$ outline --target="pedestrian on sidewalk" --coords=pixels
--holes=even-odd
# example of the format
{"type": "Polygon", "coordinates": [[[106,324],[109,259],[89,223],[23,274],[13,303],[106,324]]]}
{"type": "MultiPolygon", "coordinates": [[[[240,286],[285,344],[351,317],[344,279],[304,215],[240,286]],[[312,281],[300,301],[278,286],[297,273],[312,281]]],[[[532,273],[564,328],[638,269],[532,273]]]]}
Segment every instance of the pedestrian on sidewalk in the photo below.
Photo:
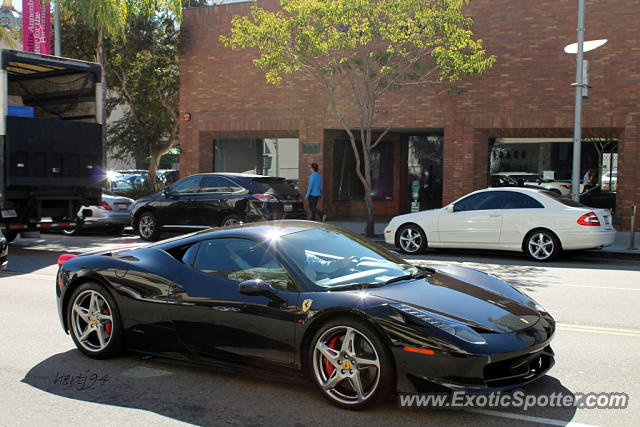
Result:
{"type": "Polygon", "coordinates": [[[322,193],[322,176],[318,172],[318,166],[316,163],[312,163],[310,168],[311,174],[309,180],[307,193],[306,194],[311,212],[311,220],[315,221],[316,212],[318,214],[319,218],[322,222],[326,222],[327,218],[326,214],[322,211],[317,208],[318,202],[322,193]]]}

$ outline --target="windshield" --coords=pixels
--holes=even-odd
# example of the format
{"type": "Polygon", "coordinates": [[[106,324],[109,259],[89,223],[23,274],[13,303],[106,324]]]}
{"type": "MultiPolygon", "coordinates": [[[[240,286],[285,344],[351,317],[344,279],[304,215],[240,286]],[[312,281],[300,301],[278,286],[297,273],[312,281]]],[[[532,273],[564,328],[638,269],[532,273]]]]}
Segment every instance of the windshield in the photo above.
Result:
{"type": "Polygon", "coordinates": [[[317,286],[328,289],[348,286],[352,284],[358,284],[381,285],[390,280],[400,276],[420,274],[419,268],[405,262],[400,258],[357,237],[344,234],[338,230],[326,229],[312,229],[281,236],[278,241],[281,249],[311,283],[317,286]]]}
{"type": "Polygon", "coordinates": [[[521,181],[528,182],[532,182],[545,181],[540,176],[533,174],[523,174],[521,175],[510,175],[511,178],[518,181],[523,180],[521,181]]]}

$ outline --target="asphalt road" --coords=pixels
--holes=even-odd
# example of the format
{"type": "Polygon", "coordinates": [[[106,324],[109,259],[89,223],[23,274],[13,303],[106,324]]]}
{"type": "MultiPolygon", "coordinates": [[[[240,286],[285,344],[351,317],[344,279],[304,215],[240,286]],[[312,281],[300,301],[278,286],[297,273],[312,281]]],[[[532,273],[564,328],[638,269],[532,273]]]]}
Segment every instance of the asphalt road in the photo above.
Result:
{"type": "Polygon", "coordinates": [[[44,235],[40,240],[17,240],[10,248],[9,270],[0,274],[0,388],[0,425],[69,425],[76,424],[125,425],[176,425],[180,424],[219,425],[275,425],[375,425],[382,424],[405,425],[636,425],[640,413],[640,332],[640,265],[637,261],[564,259],[550,264],[533,263],[520,256],[499,254],[479,255],[452,251],[429,253],[424,256],[408,258],[413,262],[433,264],[453,262],[476,268],[506,280],[533,297],[556,317],[560,324],[553,345],[556,355],[556,365],[547,376],[525,387],[523,391],[534,394],[597,392],[626,392],[630,397],[628,409],[535,408],[524,411],[519,408],[451,410],[421,409],[400,409],[395,401],[362,413],[342,410],[332,406],[309,384],[296,378],[257,371],[241,373],[130,354],[112,360],[98,361],[83,357],[60,327],[55,304],[55,262],[61,252],[79,252],[97,247],[139,242],[135,237],[77,236],[44,235]],[[70,386],[68,376],[80,376],[81,386],[77,380],[70,386]]]}

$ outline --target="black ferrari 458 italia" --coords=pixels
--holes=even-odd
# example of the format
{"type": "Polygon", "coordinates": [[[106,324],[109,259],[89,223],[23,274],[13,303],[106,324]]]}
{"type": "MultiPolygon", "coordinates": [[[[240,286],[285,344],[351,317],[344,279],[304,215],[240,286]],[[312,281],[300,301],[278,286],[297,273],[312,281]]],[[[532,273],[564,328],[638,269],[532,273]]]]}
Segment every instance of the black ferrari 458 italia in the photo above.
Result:
{"type": "Polygon", "coordinates": [[[147,245],[106,250],[78,256],[61,255],[56,287],[58,308],[64,331],[69,332],[79,351],[93,358],[111,358],[126,349],[202,362],[227,361],[237,365],[292,369],[307,373],[329,400],[340,406],[351,408],[367,406],[397,391],[420,391],[446,388],[482,392],[510,389],[537,379],[551,368],[555,359],[550,344],[556,326],[552,317],[537,303],[498,278],[468,268],[444,265],[436,268],[419,268],[365,239],[329,225],[305,221],[282,221],[212,229],[147,245]]]}

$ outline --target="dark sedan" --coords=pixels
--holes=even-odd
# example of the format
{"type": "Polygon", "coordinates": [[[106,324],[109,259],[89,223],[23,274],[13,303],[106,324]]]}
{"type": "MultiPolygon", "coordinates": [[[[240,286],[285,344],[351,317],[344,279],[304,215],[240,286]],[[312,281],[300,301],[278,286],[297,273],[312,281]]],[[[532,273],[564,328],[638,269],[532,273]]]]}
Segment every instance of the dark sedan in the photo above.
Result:
{"type": "Polygon", "coordinates": [[[200,229],[209,227],[226,226],[246,222],[283,219],[303,219],[307,217],[300,195],[282,178],[257,175],[226,173],[209,173],[189,176],[166,188],[163,192],[136,201],[131,209],[131,223],[142,239],[150,241],[158,240],[162,229],[200,229]]]}
{"type": "Polygon", "coordinates": [[[57,304],[64,331],[69,332],[79,351],[92,358],[109,358],[126,349],[211,363],[226,363],[238,367],[250,365],[306,372],[329,401],[347,408],[365,407],[399,391],[423,391],[435,386],[477,392],[511,389],[539,378],[551,368],[555,359],[549,344],[556,328],[553,318],[533,300],[495,277],[463,267],[418,268],[375,244],[333,226],[306,221],[285,221],[235,226],[204,231],[148,245],[100,251],[85,256],[61,255],[56,284],[57,304]]]}
{"type": "Polygon", "coordinates": [[[0,270],[4,270],[7,268],[8,264],[8,242],[6,237],[1,233],[0,234],[0,270]]]}

